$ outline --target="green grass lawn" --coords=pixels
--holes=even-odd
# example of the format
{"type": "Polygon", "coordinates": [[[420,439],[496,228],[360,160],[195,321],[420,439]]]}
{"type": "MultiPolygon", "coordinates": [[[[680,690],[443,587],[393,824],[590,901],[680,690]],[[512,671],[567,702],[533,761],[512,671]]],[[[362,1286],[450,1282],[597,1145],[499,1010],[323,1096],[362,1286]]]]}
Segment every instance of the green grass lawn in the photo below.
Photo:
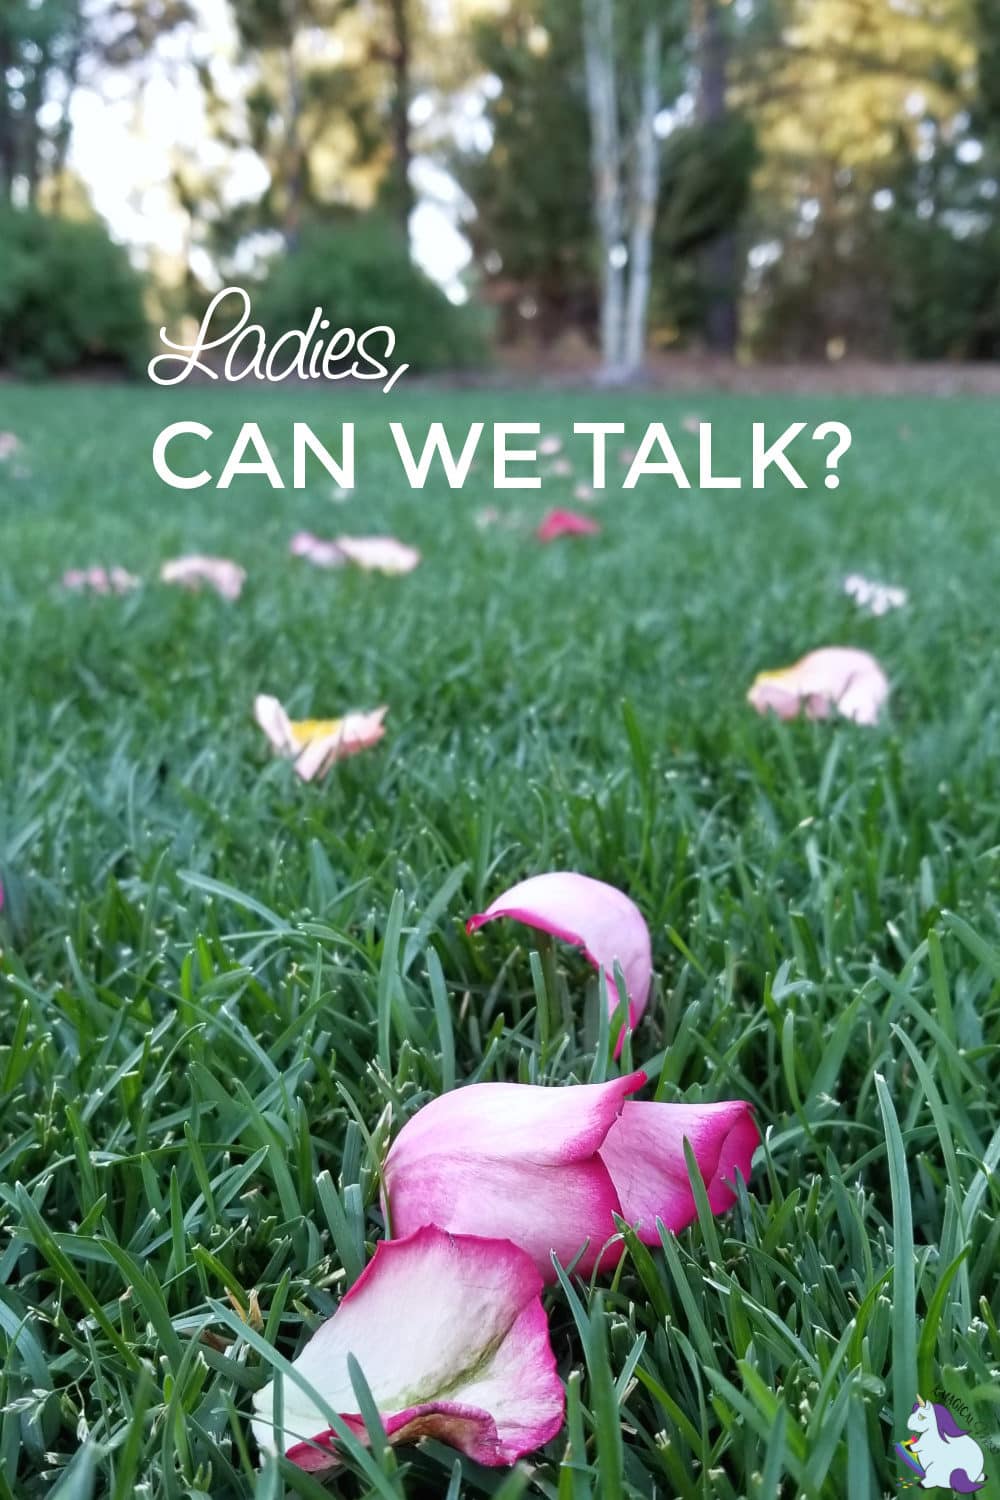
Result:
{"type": "MultiPolygon", "coordinates": [[[[246,1416],[268,1366],[235,1330],[256,1293],[262,1337],[290,1357],[344,1290],[380,1233],[377,1171],[391,1136],[426,1099],[468,1079],[591,1080],[617,1066],[597,1053],[597,987],[588,965],[566,947],[543,945],[509,922],[467,938],[463,920],[524,874],[574,868],[624,888],[649,920],[656,974],[651,1005],[622,1060],[645,1066],[661,1099],[752,1099],[768,1141],[737,1209],[634,1258],[572,1311],[561,1291],[546,1297],[569,1404],[569,1429],[513,1475],[480,1469],[439,1444],[390,1451],[366,1479],[350,1464],[332,1484],[341,1496],[752,1497],[896,1495],[901,1471],[893,1454],[917,1389],[966,1393],[983,1423],[1000,1429],[1000,781],[1000,645],[995,404],[406,391],[391,394],[0,387],[0,424],[24,440],[18,462],[0,466],[0,1043],[0,1496],[3,1500],[322,1496],[321,1485],[286,1462],[259,1471],[246,1416]],[[809,491],[684,492],[657,478],[601,502],[602,535],[542,548],[522,526],[476,527],[486,503],[534,522],[549,504],[573,504],[571,479],[495,496],[484,460],[463,492],[404,484],[386,424],[533,418],[570,440],[575,418],[624,419],[633,443],[650,419],[675,424],[683,458],[697,451],[679,419],[692,410],[716,423],[719,455],[748,454],[751,421],[847,420],[855,433],[838,492],[822,489],[822,445],[808,456],[809,491]],[[251,416],[286,457],[294,418],[330,436],[345,417],[358,421],[358,492],[338,506],[321,471],[303,493],[244,478],[227,491],[170,492],[151,473],[151,442],[166,422],[192,417],[216,427],[215,466],[251,416]],[[744,703],[751,676],[831,641],[875,650],[894,683],[885,727],[762,721],[744,703]],[[255,692],[276,693],[300,718],[389,704],[386,740],[309,787],[271,755],[250,714],[255,692]],[[303,526],[324,535],[391,531],[425,553],[410,577],[321,572],[287,557],[288,537],[303,526]],[[232,555],[250,571],[238,604],[157,584],[160,561],[193,550],[232,555]],[[150,581],[126,598],[74,597],[58,587],[65,567],[121,563],[150,581]],[[855,568],[909,588],[910,607],[877,621],[858,616],[839,584],[855,568]]],[[[1000,1442],[987,1457],[988,1497],[1000,1497],[1000,1442]]]]}

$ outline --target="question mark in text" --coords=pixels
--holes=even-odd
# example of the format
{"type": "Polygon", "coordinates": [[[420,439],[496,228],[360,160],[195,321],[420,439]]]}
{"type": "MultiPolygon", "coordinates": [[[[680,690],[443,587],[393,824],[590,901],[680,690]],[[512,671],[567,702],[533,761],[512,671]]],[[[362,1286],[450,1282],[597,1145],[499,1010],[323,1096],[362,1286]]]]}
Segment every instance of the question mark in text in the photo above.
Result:
{"type": "Polygon", "coordinates": [[[815,429],[812,435],[814,440],[822,440],[832,434],[836,435],[837,441],[827,456],[826,461],[828,472],[825,482],[827,488],[834,489],[838,487],[840,482],[836,469],[840,459],[852,445],[852,435],[850,429],[843,423],[831,421],[823,424],[815,429]]]}

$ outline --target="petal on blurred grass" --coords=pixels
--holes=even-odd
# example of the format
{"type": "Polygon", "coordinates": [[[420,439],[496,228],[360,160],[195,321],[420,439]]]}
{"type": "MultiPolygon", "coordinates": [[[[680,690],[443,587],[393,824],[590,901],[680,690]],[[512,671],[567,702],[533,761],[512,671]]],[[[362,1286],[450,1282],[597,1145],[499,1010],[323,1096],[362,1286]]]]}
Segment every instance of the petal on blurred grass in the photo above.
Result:
{"type": "Polygon", "coordinates": [[[555,434],[547,434],[541,437],[538,450],[541,455],[545,457],[550,457],[559,453],[563,447],[561,438],[555,434]]]}
{"type": "Polygon", "coordinates": [[[338,719],[295,721],[290,719],[279,700],[269,695],[258,695],[254,702],[254,716],[276,753],[294,761],[296,772],[304,782],[320,779],[338,762],[377,744],[385,734],[384,719],[388,711],[387,705],[367,712],[351,712],[338,719]]]}
{"type": "Polygon", "coordinates": [[[336,542],[322,539],[307,531],[299,531],[290,539],[289,550],[291,555],[303,558],[322,568],[334,568],[343,566],[347,561],[346,555],[336,542]]]}
{"type": "Polygon", "coordinates": [[[808,718],[822,719],[834,712],[858,724],[871,726],[876,724],[889,695],[888,679],[878,661],[867,652],[848,647],[825,647],[809,653],[790,667],[758,674],[748,693],[748,701],[760,713],[774,712],[782,719],[793,719],[803,710],[808,718]]]}
{"type": "Polygon", "coordinates": [[[19,452],[22,446],[20,439],[13,432],[5,431],[0,431],[0,462],[5,462],[19,452]]]}
{"type": "Polygon", "coordinates": [[[407,574],[415,569],[422,559],[418,550],[394,538],[381,536],[354,537],[342,536],[336,538],[334,544],[349,561],[366,571],[376,571],[391,575],[407,574]]]}
{"type": "Polygon", "coordinates": [[[619,1003],[613,968],[617,960],[623,970],[629,1002],[628,1027],[635,1027],[647,1004],[652,974],[650,930],[637,906],[619,888],[576,872],[547,872],[516,884],[496,899],[485,911],[470,918],[465,926],[470,933],[499,917],[508,917],[545,932],[582,949],[590,962],[606,974],[609,1012],[613,1013],[619,1003]]]}
{"type": "Polygon", "coordinates": [[[193,554],[163,563],[159,576],[164,583],[179,585],[195,591],[207,585],[212,588],[223,598],[233,601],[239,598],[246,578],[246,571],[239,565],[228,559],[193,554]]]}
{"type": "Polygon", "coordinates": [[[537,538],[545,543],[564,536],[598,535],[601,530],[599,523],[593,519],[567,509],[552,509],[543,519],[536,531],[537,538]]]}
{"type": "Polygon", "coordinates": [[[142,581],[120,566],[114,566],[109,569],[97,566],[84,569],[69,569],[62,575],[62,584],[67,590],[81,592],[93,592],[103,595],[127,593],[139,587],[142,581]]]}
{"type": "Polygon", "coordinates": [[[904,607],[908,601],[907,591],[900,587],[869,579],[860,574],[849,574],[843,581],[843,592],[854,601],[860,609],[874,617],[880,617],[893,610],[904,607]]]}
{"type": "MultiPolygon", "coordinates": [[[[357,1359],[390,1442],[403,1443],[434,1436],[490,1467],[509,1464],[555,1437],[563,1422],[564,1401],[541,1299],[542,1279],[528,1256],[508,1241],[450,1235],[430,1225],[403,1239],[381,1243],[366,1270],[293,1362],[296,1369],[363,1442],[367,1438],[349,1373],[348,1356],[357,1359]]],[[[337,1466],[336,1439],[323,1413],[301,1388],[287,1378],[283,1382],[283,1444],[288,1457],[305,1470],[328,1469],[337,1466]]],[[[261,1449],[273,1449],[273,1383],[255,1394],[253,1432],[261,1449]]]]}

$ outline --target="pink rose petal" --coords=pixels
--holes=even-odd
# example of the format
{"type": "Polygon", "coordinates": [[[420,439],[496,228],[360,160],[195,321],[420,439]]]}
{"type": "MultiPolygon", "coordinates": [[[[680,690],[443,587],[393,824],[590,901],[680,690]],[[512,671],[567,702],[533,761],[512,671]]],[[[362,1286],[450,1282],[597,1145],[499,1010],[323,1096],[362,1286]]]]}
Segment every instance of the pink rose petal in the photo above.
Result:
{"type": "Polygon", "coordinates": [[[347,561],[346,555],[335,542],[322,539],[307,531],[300,531],[293,536],[289,545],[291,555],[304,558],[317,566],[328,569],[343,566],[347,561]]]}
{"type": "Polygon", "coordinates": [[[452,1231],[509,1239],[528,1252],[546,1281],[554,1280],[553,1251],[564,1266],[574,1262],[580,1275],[613,1269],[622,1255],[614,1217],[634,1224],[645,1243],[657,1244],[656,1219],[675,1232],[691,1222],[696,1212],[686,1168],[684,1140],[689,1139],[714,1214],[731,1206],[736,1171],[748,1179],[759,1134],[750,1106],[740,1100],[700,1106],[633,1101],[627,1098],[646,1081],[642,1071],[602,1084],[553,1087],[503,1083],[470,1084],[430,1101],[406,1123],[389,1150],[383,1173],[383,1203],[394,1234],[410,1234],[428,1222],[452,1231]]]}
{"type": "Polygon", "coordinates": [[[87,569],[69,569],[63,574],[62,581],[63,587],[71,591],[89,591],[104,595],[127,593],[139,587],[141,580],[119,566],[113,566],[110,570],[99,566],[95,566],[87,569]]]}
{"type": "Polygon", "coordinates": [[[418,550],[391,537],[352,537],[342,536],[336,538],[334,544],[347,559],[366,571],[377,571],[392,575],[410,573],[421,561],[421,555],[418,550]]]}
{"type": "MultiPolygon", "coordinates": [[[[366,1270],[294,1361],[294,1368],[363,1442],[366,1437],[347,1367],[352,1353],[362,1369],[390,1442],[410,1442],[431,1435],[489,1466],[507,1465],[550,1440],[562,1426],[564,1402],[540,1297],[542,1281],[528,1256],[507,1240],[453,1235],[428,1225],[406,1238],[380,1244],[366,1270]]],[[[305,1391],[286,1377],[283,1383],[283,1437],[286,1454],[303,1469],[328,1469],[337,1465],[336,1440],[323,1413],[305,1391]]],[[[273,1448],[273,1384],[254,1394],[254,1435],[262,1449],[273,1448]]]]}
{"type": "Polygon", "coordinates": [[[276,753],[294,761],[296,772],[306,783],[324,777],[336,763],[377,744],[385,734],[384,719],[389,709],[384,705],[372,711],[349,713],[338,719],[295,721],[290,719],[279,700],[269,695],[258,695],[254,701],[254,716],[276,753]]]}
{"type": "Polygon", "coordinates": [[[721,1213],[735,1200],[730,1186],[737,1170],[748,1181],[751,1161],[761,1137],[750,1106],[742,1101],[697,1105],[628,1101],[611,1127],[600,1151],[620,1199],[622,1217],[638,1229],[641,1241],[653,1245],[660,1243],[654,1221],[661,1219],[667,1229],[678,1232],[696,1218],[696,1208],[688,1176],[683,1144],[686,1137],[691,1143],[713,1213],[721,1213]]]}
{"type": "Polygon", "coordinates": [[[869,653],[852,648],[828,647],[811,652],[789,668],[759,673],[748,693],[748,700],[759,713],[775,712],[782,719],[794,718],[804,708],[807,717],[818,719],[828,717],[832,710],[860,725],[875,725],[889,696],[889,684],[881,665],[869,653]]]}
{"type": "Polygon", "coordinates": [[[160,571],[160,577],[163,582],[177,585],[196,591],[204,585],[211,587],[222,597],[230,601],[239,599],[247,575],[243,568],[231,560],[194,554],[169,561],[163,564],[160,571]]]}
{"type": "Polygon", "coordinates": [[[530,1255],[546,1280],[553,1280],[552,1251],[567,1265],[587,1246],[579,1263],[581,1274],[589,1274],[602,1258],[603,1245],[614,1233],[613,1217],[621,1204],[608,1171],[598,1154],[628,1095],[646,1081],[641,1072],[603,1084],[550,1088],[504,1083],[472,1085],[449,1092],[426,1105],[404,1127],[390,1149],[382,1175],[394,1234],[406,1235],[431,1221],[451,1231],[512,1240],[530,1255]]]}
{"type": "Polygon", "coordinates": [[[467,923],[469,933],[499,917],[510,917],[583,949],[590,962],[606,974],[609,1012],[613,1013],[619,1002],[614,976],[614,964],[617,959],[624,973],[629,1003],[628,1027],[634,1028],[646,1007],[652,976],[651,944],[648,927],[638,908],[622,891],[604,882],[574,872],[550,872],[527,879],[504,892],[483,913],[472,916],[467,923]]]}
{"type": "Polygon", "coordinates": [[[542,542],[548,542],[563,536],[599,535],[601,529],[600,524],[593,519],[570,510],[557,508],[550,511],[537,528],[536,535],[542,542]]]}

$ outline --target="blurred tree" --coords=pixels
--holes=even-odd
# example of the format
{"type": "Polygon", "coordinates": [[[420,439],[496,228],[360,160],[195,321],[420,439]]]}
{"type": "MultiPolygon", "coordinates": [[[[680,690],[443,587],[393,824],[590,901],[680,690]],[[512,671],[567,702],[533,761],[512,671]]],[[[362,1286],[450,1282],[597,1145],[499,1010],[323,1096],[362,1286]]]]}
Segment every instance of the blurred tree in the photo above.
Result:
{"type": "Polygon", "coordinates": [[[516,4],[502,17],[478,21],[471,30],[481,70],[497,84],[487,110],[491,142],[485,153],[475,145],[456,155],[453,167],[477,211],[467,230],[483,273],[486,295],[498,308],[500,337],[509,342],[527,325],[547,342],[569,327],[594,328],[598,263],[591,209],[586,107],[577,0],[542,0],[542,4],[516,4]]]}
{"type": "Polygon", "coordinates": [[[755,45],[733,58],[734,91],[756,126],[762,156],[754,187],[753,218],[757,244],[750,276],[754,337],[758,347],[791,356],[880,351],[892,342],[892,279],[895,272],[884,231],[884,205],[892,201],[892,186],[927,150],[937,122],[955,121],[968,104],[977,60],[967,0],[809,0],[770,0],[755,45]]]}
{"type": "Polygon", "coordinates": [[[70,133],[69,100],[84,69],[125,68],[140,62],[160,37],[192,16],[186,0],[33,0],[2,0],[0,7],[0,200],[22,206],[37,203],[44,178],[53,183],[47,206],[58,213],[70,133]]]}

